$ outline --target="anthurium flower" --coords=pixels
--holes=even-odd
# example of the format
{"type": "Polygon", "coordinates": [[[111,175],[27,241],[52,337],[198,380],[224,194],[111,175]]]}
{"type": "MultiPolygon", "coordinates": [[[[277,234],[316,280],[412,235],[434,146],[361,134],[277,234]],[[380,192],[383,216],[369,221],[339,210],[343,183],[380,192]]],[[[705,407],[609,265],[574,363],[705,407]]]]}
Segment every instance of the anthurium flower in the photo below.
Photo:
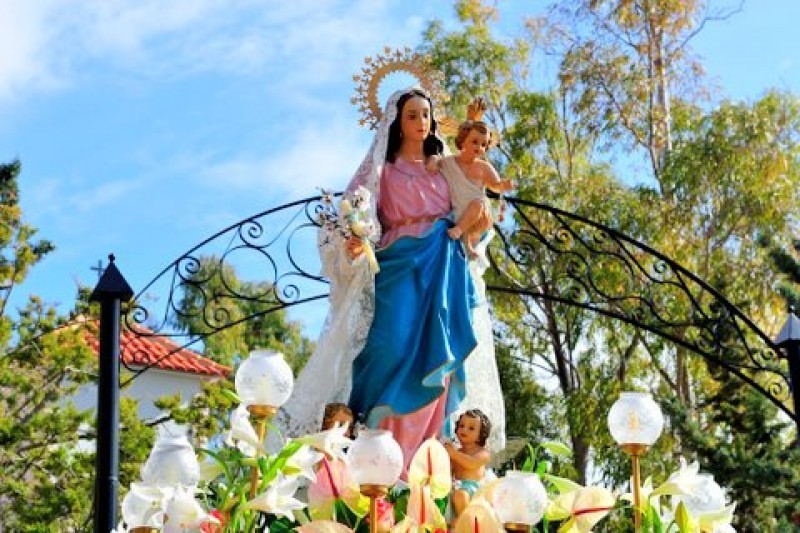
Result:
{"type": "Polygon", "coordinates": [[[335,502],[341,499],[356,515],[363,516],[369,509],[369,500],[360,494],[359,487],[348,471],[347,466],[343,461],[329,459],[325,457],[320,463],[313,481],[308,490],[308,498],[309,508],[312,518],[319,519],[333,518],[335,502]]]}
{"type": "Polygon", "coordinates": [[[249,413],[245,405],[241,405],[231,412],[230,427],[231,425],[226,441],[226,445],[238,447],[247,456],[254,457],[259,447],[259,441],[258,436],[251,422],[249,413]]]}
{"type": "Polygon", "coordinates": [[[407,513],[419,527],[431,529],[441,528],[446,530],[447,526],[445,519],[433,500],[430,493],[430,488],[426,486],[411,484],[407,509],[407,513]]]}
{"type": "Polygon", "coordinates": [[[341,460],[346,460],[344,449],[352,443],[352,440],[346,436],[348,425],[336,423],[333,427],[327,430],[294,439],[297,442],[306,444],[319,451],[325,454],[330,458],[341,460]]]}
{"type": "Polygon", "coordinates": [[[569,479],[545,473],[542,478],[554,487],[559,494],[564,494],[581,488],[583,486],[569,479]]]}
{"type": "Polygon", "coordinates": [[[205,523],[209,522],[214,523],[220,523],[216,518],[208,514],[196,500],[193,495],[193,489],[181,486],[178,486],[172,496],[167,502],[165,510],[165,520],[164,533],[177,533],[190,528],[198,528],[205,523]]]}
{"type": "Polygon", "coordinates": [[[316,520],[300,526],[296,530],[300,533],[351,533],[354,531],[341,523],[328,520],[316,520]]]}
{"type": "Polygon", "coordinates": [[[454,533],[491,533],[503,531],[503,526],[500,522],[496,513],[487,500],[481,497],[473,498],[462,513],[455,524],[454,533]]]}
{"type": "Polygon", "coordinates": [[[547,519],[552,521],[567,520],[559,529],[559,533],[589,533],[593,527],[613,509],[616,499],[613,493],[607,489],[600,487],[585,487],[578,485],[577,489],[570,490],[561,494],[551,501],[545,513],[547,519]]]}
{"type": "Polygon", "coordinates": [[[437,440],[432,438],[424,441],[413,457],[408,470],[408,480],[410,485],[426,485],[430,487],[430,493],[433,498],[443,498],[450,494],[452,484],[450,459],[445,447],[437,440]]]}
{"type": "Polygon", "coordinates": [[[252,500],[248,501],[244,506],[247,509],[253,509],[285,517],[294,521],[293,511],[305,508],[306,504],[294,498],[294,496],[300,484],[299,478],[287,478],[280,476],[273,481],[268,487],[266,491],[252,500]]]}

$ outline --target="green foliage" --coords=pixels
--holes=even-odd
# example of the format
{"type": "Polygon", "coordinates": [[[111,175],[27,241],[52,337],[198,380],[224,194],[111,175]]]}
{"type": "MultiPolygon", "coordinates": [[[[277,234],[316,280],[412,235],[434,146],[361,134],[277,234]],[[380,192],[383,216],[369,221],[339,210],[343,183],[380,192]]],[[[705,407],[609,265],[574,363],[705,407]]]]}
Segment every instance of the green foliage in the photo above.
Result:
{"type": "MultiPolygon", "coordinates": [[[[461,116],[465,102],[480,95],[490,99],[489,122],[501,133],[501,145],[489,155],[499,172],[515,180],[519,198],[553,205],[614,227],[662,252],[706,280],[765,330],[783,322],[785,307],[780,296],[797,296],[797,225],[800,201],[800,100],[792,94],[770,91],[754,101],[709,103],[701,69],[688,44],[712,12],[723,19],[736,11],[704,1],[649,2],[620,0],[555,2],[545,17],[527,19],[524,38],[505,39],[496,35],[497,9],[477,0],[462,0],[454,7],[462,26],[448,30],[439,22],[429,24],[422,47],[443,72],[452,100],[449,116],[461,116]],[[542,79],[538,61],[557,67],[552,79],[542,79]]],[[[542,434],[570,442],[577,479],[585,480],[589,455],[609,484],[626,482],[630,466],[605,429],[606,413],[621,390],[648,390],[668,413],[667,428],[654,449],[641,460],[644,471],[656,478],[675,468],[677,456],[698,457],[723,486],[730,486],[742,527],[771,520],[771,511],[786,517],[794,503],[782,490],[766,491],[768,502],[759,507],[759,483],[774,475],[796,493],[797,460],[785,455],[793,436],[772,405],[741,381],[653,333],[555,301],[492,294],[498,358],[507,405],[525,407],[508,410],[508,432],[534,438],[542,434]]],[[[565,272],[564,255],[529,250],[520,237],[510,246],[527,261],[500,263],[501,279],[488,271],[486,283],[517,284],[551,294],[559,274],[565,272]]],[[[592,265],[593,283],[603,294],[654,296],[666,316],[683,317],[689,310],[687,299],[669,293],[645,292],[615,259],[599,257],[592,265]]],[[[543,231],[555,231],[555,222],[531,210],[523,212],[543,231]]],[[[712,300],[706,295],[696,304],[708,307],[712,300]]],[[[506,223],[522,227],[519,217],[506,223]]],[[[691,334],[676,327],[675,336],[691,334]]]]}
{"type": "Polygon", "coordinates": [[[295,373],[303,366],[313,350],[313,343],[303,336],[299,323],[288,321],[285,310],[275,310],[271,296],[273,288],[269,283],[242,281],[233,266],[214,256],[200,256],[198,260],[198,268],[182,287],[183,293],[176,318],[175,325],[193,336],[203,338],[205,346],[204,355],[228,366],[246,356],[248,352],[256,348],[274,349],[283,353],[295,373]]]}
{"type": "MultiPolygon", "coordinates": [[[[95,412],[78,410],[72,402],[76,395],[90,391],[96,380],[97,360],[87,344],[88,337],[96,334],[91,317],[92,309],[81,295],[71,317],[59,316],[55,309],[35,296],[30,296],[23,307],[10,314],[6,306],[7,298],[29,272],[54,247],[47,241],[32,241],[37,231],[24,223],[19,207],[17,181],[20,165],[16,162],[9,165],[0,165],[0,278],[5,289],[0,310],[0,390],[7,391],[0,396],[0,491],[3,501],[3,513],[0,523],[8,531],[86,530],[90,525],[95,465],[94,442],[95,412]]],[[[137,403],[123,398],[121,402],[120,481],[123,487],[139,476],[139,466],[146,457],[153,440],[153,430],[143,425],[136,415],[137,403]]]]}

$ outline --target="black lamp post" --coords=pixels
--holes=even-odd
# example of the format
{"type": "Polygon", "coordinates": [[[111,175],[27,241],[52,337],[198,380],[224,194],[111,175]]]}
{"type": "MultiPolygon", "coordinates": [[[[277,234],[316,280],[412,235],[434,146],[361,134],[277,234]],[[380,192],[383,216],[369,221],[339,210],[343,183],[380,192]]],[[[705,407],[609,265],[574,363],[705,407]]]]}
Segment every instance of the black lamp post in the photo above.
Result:
{"type": "Polygon", "coordinates": [[[795,313],[794,308],[790,306],[787,320],[775,340],[775,344],[784,349],[789,366],[790,378],[790,385],[793,395],[794,411],[794,418],[797,428],[798,435],[796,440],[800,445],[800,320],[795,313]]]}
{"type": "Polygon", "coordinates": [[[101,310],[99,338],[99,365],[97,415],[96,460],[96,469],[94,491],[94,532],[107,533],[117,526],[116,516],[118,494],[119,448],[118,426],[119,422],[119,374],[121,302],[127,302],[133,295],[133,291],[114,264],[114,257],[112,253],[109,257],[109,264],[90,297],[91,301],[100,302],[101,310]]]}

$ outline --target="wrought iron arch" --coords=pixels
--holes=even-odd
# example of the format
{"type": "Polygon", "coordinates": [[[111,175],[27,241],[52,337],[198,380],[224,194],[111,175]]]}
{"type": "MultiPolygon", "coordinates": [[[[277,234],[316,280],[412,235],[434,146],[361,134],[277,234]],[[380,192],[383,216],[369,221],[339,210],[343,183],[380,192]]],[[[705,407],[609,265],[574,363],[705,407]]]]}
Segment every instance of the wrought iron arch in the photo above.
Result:
{"type": "MultiPolygon", "coordinates": [[[[787,406],[791,389],[780,348],[735,305],[702,279],[660,252],[616,230],[582,216],[543,204],[507,197],[513,224],[496,228],[498,235],[488,253],[492,273],[487,290],[545,299],[592,311],[639,327],[699,355],[755,388],[800,425],[800,419],[787,406]],[[519,275],[525,268],[547,260],[548,268],[546,283],[537,283],[533,277],[519,275]]],[[[327,297],[328,281],[319,274],[316,247],[319,214],[327,208],[322,196],[315,196],[270,209],[245,219],[218,232],[174,260],[134,297],[134,303],[125,314],[125,326],[135,334],[175,337],[179,348],[193,345],[222,330],[279,310],[327,297]],[[260,292],[245,291],[225,278],[231,267],[241,275],[265,281],[260,292]],[[228,304],[246,300],[252,312],[245,317],[231,312],[228,304]],[[191,318],[200,326],[191,337],[177,324],[191,318]],[[190,293],[197,303],[187,314],[181,299],[190,293]],[[148,304],[152,294],[167,293],[167,301],[148,304]],[[216,258],[210,270],[202,268],[202,257],[216,258]],[[213,276],[219,277],[215,285],[208,282],[213,276]]],[[[133,380],[159,362],[135,357],[148,363],[131,369],[133,380]]]]}

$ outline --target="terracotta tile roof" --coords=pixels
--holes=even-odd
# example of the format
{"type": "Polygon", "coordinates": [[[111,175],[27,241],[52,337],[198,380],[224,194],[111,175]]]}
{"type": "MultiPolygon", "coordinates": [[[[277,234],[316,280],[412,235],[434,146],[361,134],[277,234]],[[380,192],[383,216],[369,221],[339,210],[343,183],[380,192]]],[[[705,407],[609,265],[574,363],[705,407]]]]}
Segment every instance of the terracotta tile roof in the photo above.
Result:
{"type": "MultiPolygon", "coordinates": [[[[231,368],[217,363],[206,357],[186,348],[182,348],[168,337],[160,336],[145,328],[137,326],[137,333],[123,327],[121,331],[121,357],[126,365],[136,367],[152,365],[161,370],[178,372],[215,377],[227,377],[231,372],[231,368]]],[[[88,338],[89,345],[95,353],[99,353],[99,342],[97,337],[93,335],[88,338]]]]}

